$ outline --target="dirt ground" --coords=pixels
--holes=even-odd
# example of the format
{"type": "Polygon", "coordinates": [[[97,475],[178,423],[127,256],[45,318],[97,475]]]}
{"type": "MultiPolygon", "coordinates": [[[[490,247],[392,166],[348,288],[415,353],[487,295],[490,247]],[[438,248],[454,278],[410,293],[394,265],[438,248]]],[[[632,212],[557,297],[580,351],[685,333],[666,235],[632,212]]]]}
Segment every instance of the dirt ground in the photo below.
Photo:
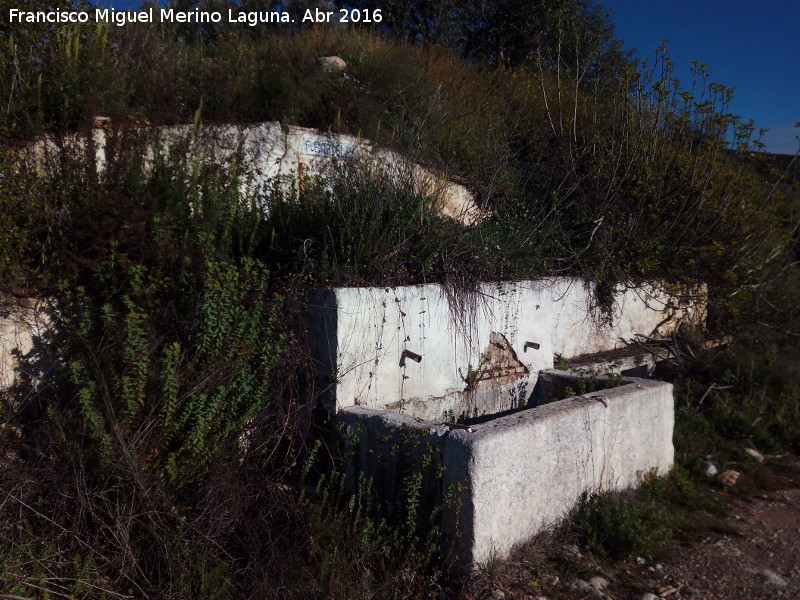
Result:
{"type": "Polygon", "coordinates": [[[579,575],[552,574],[535,577],[533,572],[543,572],[532,555],[516,557],[508,572],[497,578],[487,577],[483,588],[479,587],[466,597],[475,600],[590,600],[594,598],[619,600],[800,600],[800,457],[786,457],[774,465],[765,466],[760,482],[742,481],[739,489],[723,490],[719,492],[731,496],[727,513],[713,522],[708,529],[693,541],[675,542],[672,549],[660,561],[613,561],[597,562],[574,546],[565,545],[559,552],[570,554],[579,575]]]}
{"type": "Polygon", "coordinates": [[[800,600],[800,487],[782,489],[735,501],[731,511],[725,520],[726,530],[712,533],[697,543],[675,549],[663,564],[622,567],[615,573],[618,585],[610,585],[607,591],[608,597],[617,599],[640,598],[644,592],[673,599],[712,600],[762,600],[783,599],[800,600]]]}

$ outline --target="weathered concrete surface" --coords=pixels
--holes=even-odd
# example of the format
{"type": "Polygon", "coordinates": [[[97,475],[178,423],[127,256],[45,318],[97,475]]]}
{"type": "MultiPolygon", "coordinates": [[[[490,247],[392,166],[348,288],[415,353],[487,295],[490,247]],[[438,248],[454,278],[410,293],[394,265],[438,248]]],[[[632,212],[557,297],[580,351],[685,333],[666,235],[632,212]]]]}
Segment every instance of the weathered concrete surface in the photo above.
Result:
{"type": "Polygon", "coordinates": [[[674,330],[682,321],[702,319],[701,311],[695,308],[677,308],[668,294],[655,288],[618,290],[606,315],[593,308],[593,289],[577,279],[561,278],[553,280],[481,285],[474,310],[463,313],[452,309],[446,291],[438,284],[389,288],[342,288],[323,291],[311,297],[314,352],[319,359],[320,385],[330,387],[338,408],[357,406],[403,411],[424,420],[442,420],[448,416],[493,414],[526,404],[533,390],[540,370],[554,367],[554,354],[570,357],[617,348],[638,333],[664,335],[674,330]]]}
{"type": "Polygon", "coordinates": [[[672,385],[664,382],[632,379],[622,386],[554,402],[470,426],[470,430],[450,427],[440,423],[421,423],[407,415],[352,407],[341,410],[336,417],[346,423],[349,434],[358,438],[358,467],[370,474],[386,468],[392,454],[385,446],[390,431],[410,431],[425,437],[433,457],[443,464],[442,493],[455,492],[457,499],[443,517],[443,525],[453,544],[460,567],[484,563],[491,558],[508,556],[515,545],[524,542],[563,519],[585,491],[626,489],[638,485],[641,475],[656,469],[663,475],[672,467],[674,456],[672,433],[674,423],[672,385]]]}
{"type": "MultiPolygon", "coordinates": [[[[222,162],[241,155],[241,162],[249,176],[242,182],[242,193],[246,195],[257,194],[277,179],[296,182],[308,177],[321,178],[340,161],[357,160],[380,165],[394,178],[411,180],[421,192],[435,199],[441,214],[468,224],[480,220],[481,214],[472,195],[465,187],[421,166],[393,151],[373,145],[370,141],[354,136],[338,134],[327,134],[318,130],[293,126],[283,126],[276,121],[250,125],[208,125],[199,130],[191,125],[180,125],[153,129],[161,148],[166,150],[179,140],[189,139],[191,152],[197,157],[207,157],[222,162]]],[[[98,170],[102,170],[106,162],[106,150],[109,138],[114,133],[109,123],[104,121],[104,126],[92,130],[92,143],[95,148],[98,170]]],[[[38,163],[46,162],[59,153],[59,146],[53,139],[44,139],[31,148],[38,163]]],[[[60,142],[83,150],[83,139],[76,136],[60,142]]]]}
{"type": "MultiPolygon", "coordinates": [[[[6,390],[23,381],[28,382],[38,376],[38,372],[26,371],[25,359],[30,359],[36,345],[49,334],[51,323],[45,304],[32,298],[16,299],[0,297],[0,390],[6,390]]],[[[35,369],[34,365],[28,364],[27,369],[35,369]]]]}
{"type": "Polygon", "coordinates": [[[626,348],[622,348],[570,358],[563,365],[566,369],[581,374],[608,374],[617,373],[631,377],[651,378],[658,363],[669,359],[673,356],[669,348],[663,345],[651,343],[652,344],[636,344],[626,348]]]}
{"type": "Polygon", "coordinates": [[[347,70],[347,64],[343,59],[337,56],[327,56],[325,57],[320,57],[316,59],[316,64],[325,71],[332,74],[341,73],[347,70]]]}

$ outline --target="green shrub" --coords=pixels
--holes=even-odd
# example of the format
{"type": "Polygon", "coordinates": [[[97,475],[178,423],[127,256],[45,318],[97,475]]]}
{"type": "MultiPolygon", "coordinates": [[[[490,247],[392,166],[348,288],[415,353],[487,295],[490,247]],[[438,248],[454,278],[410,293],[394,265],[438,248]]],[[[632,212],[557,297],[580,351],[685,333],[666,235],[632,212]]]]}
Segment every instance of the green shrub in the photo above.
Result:
{"type": "MultiPolygon", "coordinates": [[[[91,173],[94,155],[68,148],[29,183],[28,193],[46,209],[28,218],[48,236],[46,242],[23,247],[18,252],[29,259],[35,283],[46,282],[56,322],[51,339],[43,339],[30,369],[50,351],[58,358],[50,369],[42,369],[34,394],[22,389],[9,391],[14,402],[25,401],[12,417],[22,433],[16,461],[3,465],[0,476],[17,509],[21,529],[5,530],[4,537],[27,552],[25,560],[3,552],[14,564],[3,586],[36,590],[35,572],[25,564],[47,564],[42,589],[60,592],[80,583],[89,595],[97,595],[101,579],[119,592],[166,597],[223,597],[231,584],[231,547],[223,534],[208,547],[193,531],[204,513],[192,514],[189,501],[201,489],[212,504],[215,490],[208,482],[215,463],[232,454],[243,460],[266,447],[270,457],[294,423],[280,399],[283,383],[273,374],[288,344],[278,317],[283,301],[274,290],[266,263],[248,254],[248,241],[262,216],[253,203],[239,197],[236,164],[216,165],[188,156],[178,140],[170,153],[158,153],[146,167],[142,148],[153,140],[120,140],[103,173],[91,173]],[[36,486],[19,486],[21,466],[35,477],[36,486]],[[256,418],[264,427],[254,434],[245,427],[256,418]],[[21,531],[36,531],[36,542],[27,543],[21,531]],[[91,553],[75,565],[76,549],[91,553]],[[89,560],[91,577],[83,575],[89,560]]],[[[265,478],[279,469],[264,458],[265,478]]],[[[212,526],[230,532],[223,519],[212,526]]],[[[219,491],[230,502],[231,489],[219,491]]]]}
{"type": "Polygon", "coordinates": [[[474,232],[457,222],[439,215],[436,209],[437,198],[425,194],[407,173],[391,174],[378,165],[355,163],[338,167],[330,172],[324,182],[305,181],[300,190],[275,186],[265,202],[268,210],[266,239],[271,240],[266,254],[275,262],[295,271],[300,270],[310,275],[316,284],[386,285],[435,280],[446,281],[455,278],[477,280],[477,272],[490,272],[492,267],[485,252],[473,238],[474,232]]]}
{"type": "MultiPolygon", "coordinates": [[[[51,342],[56,369],[34,365],[42,376],[35,389],[13,390],[25,408],[9,415],[21,432],[13,459],[0,468],[3,590],[20,594],[123,595],[159,597],[411,595],[438,583],[429,519],[447,500],[412,462],[393,483],[399,493],[388,500],[363,478],[349,492],[340,474],[328,474],[314,495],[299,500],[292,477],[313,418],[298,390],[308,360],[297,327],[309,285],[385,285],[438,281],[465,294],[479,281],[576,274],[602,284],[658,279],[677,284],[707,284],[712,328],[745,334],[757,359],[715,365],[678,382],[676,444],[683,467],[723,445],[726,459],[740,460],[743,443],[767,450],[798,446],[798,382],[769,349],[793,352],[796,267],[796,195],[764,183],[775,175],[749,165],[752,127],[727,113],[731,90],[706,83],[707,74],[697,66],[698,96],[679,88],[666,54],[600,84],[602,95],[567,71],[552,72],[560,57],[521,61],[517,66],[471,64],[439,46],[397,44],[363,31],[323,28],[287,32],[276,28],[171,28],[124,26],[19,27],[0,41],[7,104],[0,118],[0,285],[4,291],[51,297],[59,323],[51,342]],[[242,197],[240,184],[247,176],[240,155],[219,165],[190,150],[195,139],[174,140],[167,152],[146,125],[202,122],[276,121],[365,136],[464,183],[488,212],[481,225],[467,226],[439,216],[431,199],[408,176],[394,179],[368,165],[335,169],[325,181],[278,184],[259,197],[242,197]],[[88,128],[98,114],[112,117],[106,169],[99,173],[88,128]],[[46,132],[61,153],[44,164],[19,155],[46,132]],[[348,60],[348,76],[330,76],[315,67],[315,57],[332,53],[348,60]]],[[[597,552],[608,556],[655,555],[680,524],[670,520],[668,506],[702,506],[681,470],[666,481],[649,478],[638,497],[587,496],[573,518],[576,535],[597,552]]]]}
{"type": "MultiPolygon", "coordinates": [[[[318,579],[326,597],[368,597],[391,598],[400,595],[436,597],[449,597],[440,584],[453,558],[451,550],[453,541],[443,534],[440,520],[444,511],[458,511],[459,503],[454,490],[443,490],[443,467],[435,461],[436,451],[425,432],[403,429],[393,432],[360,431],[360,425],[351,425],[342,430],[343,462],[337,461],[315,477],[314,491],[302,495],[313,536],[310,550],[320,568],[318,579]],[[362,454],[358,446],[361,435],[370,438],[367,464],[361,464],[362,454]]],[[[316,444],[305,463],[303,478],[307,482],[321,446],[316,444]]]]}
{"type": "Polygon", "coordinates": [[[584,546],[597,556],[619,559],[641,556],[652,559],[662,553],[676,528],[676,521],[663,494],[663,486],[653,474],[645,482],[636,495],[622,496],[608,492],[584,493],[579,504],[570,516],[568,523],[569,530],[584,546]]]}

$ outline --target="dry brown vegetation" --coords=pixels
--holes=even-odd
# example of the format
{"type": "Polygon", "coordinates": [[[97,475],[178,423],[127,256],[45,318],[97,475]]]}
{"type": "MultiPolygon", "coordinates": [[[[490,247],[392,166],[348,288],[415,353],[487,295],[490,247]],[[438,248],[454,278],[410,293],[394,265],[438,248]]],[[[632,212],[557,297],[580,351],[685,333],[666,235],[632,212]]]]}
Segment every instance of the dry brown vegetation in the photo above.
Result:
{"type": "Polygon", "coordinates": [[[329,28],[255,34],[239,29],[200,32],[189,29],[91,27],[14,29],[0,41],[8,103],[0,118],[0,287],[10,293],[47,296],[59,324],[31,360],[53,359],[32,389],[4,391],[0,420],[5,421],[0,479],[0,592],[31,597],[277,598],[450,597],[466,590],[445,577],[445,566],[420,498],[423,482],[409,475],[403,503],[389,506],[368,481],[347,485],[336,470],[336,445],[315,446],[314,439],[331,440],[324,411],[318,410],[301,326],[309,287],[334,284],[380,285],[440,281],[465,292],[478,280],[573,274],[609,285],[657,278],[675,286],[708,284],[713,335],[736,331],[746,352],[704,354],[692,338],[678,373],[680,469],[674,489],[656,487],[644,508],[595,499],[581,526],[601,539],[609,522],[645,523],[663,512],[662,498],[683,502],[699,456],[713,444],[735,454],[741,438],[781,447],[797,443],[798,378],[779,366],[781,353],[796,346],[797,234],[800,217],[795,181],[766,166],[748,125],[725,112],[731,90],[709,84],[700,70],[696,97],[679,88],[665,52],[650,66],[615,62],[613,79],[585,76],[538,52],[524,60],[464,59],[452,47],[389,40],[372,32],[329,28]],[[326,187],[306,185],[291,193],[268,189],[256,198],[241,198],[237,181],[247,175],[236,157],[222,166],[174,148],[143,168],[151,124],[270,121],[362,135],[448,173],[469,187],[491,215],[472,228],[438,216],[417,189],[364,170],[341,170],[326,187]],[[110,116],[116,151],[101,174],[91,151],[64,150],[52,165],[22,163],[20,150],[41,136],[86,135],[96,115],[110,116]],[[336,54],[348,61],[347,76],[331,76],[315,67],[315,57],[336,54]],[[709,385],[731,381],[737,387],[696,404],[709,385]]]}

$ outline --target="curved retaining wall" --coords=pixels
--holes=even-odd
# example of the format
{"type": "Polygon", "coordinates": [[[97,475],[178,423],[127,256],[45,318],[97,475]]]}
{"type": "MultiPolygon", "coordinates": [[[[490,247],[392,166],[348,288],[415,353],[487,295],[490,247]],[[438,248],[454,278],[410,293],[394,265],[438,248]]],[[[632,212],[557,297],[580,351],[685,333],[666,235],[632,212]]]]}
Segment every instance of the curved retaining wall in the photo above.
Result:
{"type": "MultiPolygon", "coordinates": [[[[178,140],[189,139],[192,153],[196,156],[208,157],[223,163],[235,157],[242,161],[249,176],[242,186],[241,192],[246,195],[257,193],[277,178],[289,178],[296,183],[305,177],[326,178],[326,172],[341,161],[358,160],[379,163],[393,177],[412,180],[420,192],[436,199],[441,214],[468,224],[480,219],[481,213],[468,189],[433,171],[429,170],[393,151],[375,146],[368,140],[350,135],[326,133],[318,130],[294,126],[284,126],[277,122],[267,122],[245,125],[210,125],[199,128],[189,125],[181,125],[153,128],[155,145],[167,150],[178,140]]],[[[32,149],[38,162],[58,156],[61,144],[83,150],[86,140],[79,136],[71,136],[57,144],[53,139],[40,140],[32,149]]],[[[93,129],[91,133],[98,169],[102,171],[106,162],[106,148],[113,129],[109,126],[93,129]]]]}

